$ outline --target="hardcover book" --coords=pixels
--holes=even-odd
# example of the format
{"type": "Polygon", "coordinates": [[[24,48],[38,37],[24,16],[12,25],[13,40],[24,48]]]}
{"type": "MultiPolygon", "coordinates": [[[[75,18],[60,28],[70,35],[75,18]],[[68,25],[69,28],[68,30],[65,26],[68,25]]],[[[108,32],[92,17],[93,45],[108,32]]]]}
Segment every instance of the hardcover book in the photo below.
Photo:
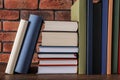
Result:
{"type": "Polygon", "coordinates": [[[38,66],[38,74],[64,74],[62,73],[66,74],[70,74],[77,73],[77,66],[38,66]]]}
{"type": "Polygon", "coordinates": [[[112,36],[113,34],[112,41],[112,70],[111,68],[113,74],[114,73],[118,73],[118,38],[119,34],[118,36],[119,32],[119,13],[120,7],[119,9],[120,4],[120,0],[113,0],[113,32],[112,36]]]}
{"type": "Polygon", "coordinates": [[[101,67],[101,74],[107,74],[107,43],[108,31],[107,33],[108,29],[108,0],[102,0],[102,52],[101,56],[102,54],[101,67]]]}
{"type": "Polygon", "coordinates": [[[78,47],[74,46],[39,46],[39,52],[42,53],[42,52],[47,53],[51,53],[49,52],[54,53],[63,53],[61,52],[66,53],[72,53],[70,52],[74,53],[78,53],[78,47]]]}
{"type": "Polygon", "coordinates": [[[75,31],[75,33],[78,29],[78,23],[77,22],[67,21],[45,21],[45,26],[44,31],[75,31]]]}
{"type": "Polygon", "coordinates": [[[29,21],[30,22],[26,35],[24,39],[23,45],[21,49],[19,57],[16,65],[15,72],[20,73],[27,73],[29,69],[31,63],[35,48],[37,42],[41,29],[43,21],[43,20],[40,16],[34,15],[30,15],[28,22],[29,21]]]}
{"type": "Polygon", "coordinates": [[[86,38],[86,0],[77,0],[73,5],[71,8],[71,20],[74,21],[78,21],[78,26],[79,24],[78,31],[78,36],[79,50],[78,57],[79,55],[78,62],[78,74],[86,74],[86,49],[87,51],[86,46],[86,41],[87,43],[86,38]]]}
{"type": "Polygon", "coordinates": [[[93,16],[94,14],[93,19],[93,43],[92,41],[93,45],[93,50],[92,59],[93,61],[92,66],[92,70],[93,72],[91,73],[96,74],[101,74],[101,46],[102,42],[101,44],[102,38],[102,5],[101,1],[97,1],[99,2],[95,2],[93,5],[93,16]]]}
{"type": "Polygon", "coordinates": [[[77,39],[78,41],[78,37],[76,32],[42,32],[42,44],[40,45],[45,46],[77,46],[78,44],[77,39]]]}
{"type": "Polygon", "coordinates": [[[87,74],[92,74],[92,61],[93,47],[93,43],[92,45],[93,41],[93,37],[92,39],[93,35],[93,0],[87,0],[87,74]]]}
{"type": "Polygon", "coordinates": [[[113,0],[109,0],[109,4],[108,13],[108,34],[107,47],[107,74],[111,74],[111,53],[112,49],[111,51],[112,47],[112,23],[113,19],[112,21],[113,13],[113,0]]]}
{"type": "Polygon", "coordinates": [[[77,58],[77,53],[62,53],[64,52],[60,53],[57,52],[56,54],[55,52],[51,53],[47,52],[49,53],[46,53],[42,52],[44,53],[39,53],[38,56],[38,58],[68,58],[66,59],[71,58],[77,58]]]}
{"type": "Polygon", "coordinates": [[[14,72],[15,66],[20,52],[21,46],[22,48],[22,43],[23,43],[26,31],[28,23],[28,21],[21,19],[17,32],[14,42],[11,53],[9,59],[5,72],[5,73],[9,74],[13,74],[14,72]]]}

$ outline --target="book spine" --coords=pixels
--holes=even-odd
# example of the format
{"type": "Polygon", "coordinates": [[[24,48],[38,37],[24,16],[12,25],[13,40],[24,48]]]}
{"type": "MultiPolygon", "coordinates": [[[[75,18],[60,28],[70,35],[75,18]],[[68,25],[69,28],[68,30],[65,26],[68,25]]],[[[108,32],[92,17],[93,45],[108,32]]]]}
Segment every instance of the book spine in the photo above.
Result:
{"type": "Polygon", "coordinates": [[[27,27],[28,21],[21,19],[18,29],[16,35],[12,49],[8,63],[6,68],[5,73],[9,74],[13,74],[14,72],[14,70],[17,60],[19,54],[23,41],[27,27]]]}
{"type": "MultiPolygon", "coordinates": [[[[119,11],[119,37],[118,50],[118,74],[120,74],[120,10],[119,11]]],[[[120,8],[120,7],[119,5],[119,10],[120,8]]],[[[120,0],[119,3],[120,4],[120,0]]]]}
{"type": "Polygon", "coordinates": [[[108,24],[108,0],[102,0],[102,63],[101,70],[102,68],[101,73],[102,74],[106,74],[107,68],[107,32],[108,28],[107,30],[108,26],[107,28],[108,24]]]}
{"type": "Polygon", "coordinates": [[[79,60],[78,58],[79,65],[78,63],[79,67],[78,74],[86,74],[86,49],[87,51],[86,42],[87,42],[86,39],[86,30],[87,32],[86,27],[86,22],[87,24],[86,19],[86,0],[78,0],[79,2],[79,8],[77,9],[80,9],[79,16],[79,26],[78,30],[79,42],[79,54],[78,52],[79,56],[79,60]]]}
{"type": "Polygon", "coordinates": [[[101,27],[102,23],[102,4],[100,0],[100,2],[94,3],[93,6],[93,16],[94,14],[93,19],[93,54],[92,55],[93,59],[92,57],[93,63],[92,65],[93,67],[92,66],[93,74],[101,74],[101,44],[102,46],[101,41],[102,37],[101,39],[102,33],[102,25],[101,27]]]}
{"type": "Polygon", "coordinates": [[[92,47],[93,49],[92,39],[93,25],[93,4],[92,0],[87,0],[87,74],[92,74],[92,52],[93,54],[92,49],[93,51],[92,47]]]}
{"type": "Polygon", "coordinates": [[[35,48],[37,42],[41,29],[43,21],[43,19],[39,16],[34,15],[30,15],[29,21],[30,23],[27,31],[26,36],[24,40],[23,46],[22,46],[18,61],[15,69],[15,72],[20,73],[27,73],[29,69],[31,63],[35,48]]]}
{"type": "Polygon", "coordinates": [[[112,33],[113,37],[112,40],[113,38],[112,45],[112,73],[117,73],[118,71],[118,38],[119,34],[118,36],[119,32],[119,10],[120,0],[114,0],[113,3],[113,35],[112,33]]]}
{"type": "Polygon", "coordinates": [[[108,34],[107,47],[107,74],[111,74],[111,53],[112,49],[111,51],[112,47],[112,20],[113,6],[113,0],[109,0],[109,5],[108,18],[108,34]]]}

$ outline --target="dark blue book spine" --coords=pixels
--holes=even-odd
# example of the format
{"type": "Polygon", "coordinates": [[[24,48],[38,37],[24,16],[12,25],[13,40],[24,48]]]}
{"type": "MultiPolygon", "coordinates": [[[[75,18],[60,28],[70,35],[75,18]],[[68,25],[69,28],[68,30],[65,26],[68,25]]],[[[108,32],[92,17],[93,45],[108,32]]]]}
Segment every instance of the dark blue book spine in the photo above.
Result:
{"type": "Polygon", "coordinates": [[[108,29],[107,31],[108,21],[108,0],[102,0],[102,64],[101,71],[102,69],[101,74],[106,74],[107,68],[107,33],[108,29]]]}
{"type": "Polygon", "coordinates": [[[27,73],[29,69],[33,56],[36,44],[39,36],[43,21],[43,19],[39,16],[34,15],[30,15],[29,19],[30,25],[29,23],[28,29],[26,33],[26,36],[25,36],[23,44],[21,50],[18,60],[16,65],[15,72],[20,73],[27,73]]]}
{"type": "Polygon", "coordinates": [[[92,32],[93,28],[93,0],[87,0],[87,74],[92,74],[92,52],[93,54],[92,49],[93,51],[92,47],[93,49],[92,41],[92,37],[93,33],[92,35],[93,30],[92,32]]]}

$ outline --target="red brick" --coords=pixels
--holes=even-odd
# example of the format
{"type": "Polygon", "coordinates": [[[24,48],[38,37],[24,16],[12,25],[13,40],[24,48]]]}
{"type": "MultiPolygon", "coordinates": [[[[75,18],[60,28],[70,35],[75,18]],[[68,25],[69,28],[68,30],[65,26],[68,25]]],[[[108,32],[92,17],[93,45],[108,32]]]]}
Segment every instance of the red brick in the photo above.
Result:
{"type": "Polygon", "coordinates": [[[16,34],[16,32],[3,32],[2,37],[2,41],[14,41],[16,34]]]}
{"type": "Polygon", "coordinates": [[[3,8],[3,0],[0,0],[0,8],[3,8]]]}
{"type": "Polygon", "coordinates": [[[6,31],[17,31],[19,24],[19,22],[17,21],[4,21],[3,24],[3,30],[6,31]]]}
{"type": "Polygon", "coordinates": [[[72,4],[72,0],[41,0],[39,4],[39,8],[42,9],[70,9],[70,8],[72,4]]]}
{"type": "Polygon", "coordinates": [[[0,41],[0,53],[2,50],[2,45],[0,41]]]}
{"type": "Polygon", "coordinates": [[[0,31],[0,41],[2,41],[3,35],[2,31],[1,33],[0,31]]]}
{"type": "Polygon", "coordinates": [[[42,41],[42,34],[40,34],[38,40],[39,43],[43,42],[42,41]]]}
{"type": "Polygon", "coordinates": [[[10,55],[8,52],[7,54],[1,53],[0,56],[0,62],[2,62],[7,63],[10,55]]]}
{"type": "Polygon", "coordinates": [[[55,20],[70,20],[70,11],[56,11],[55,14],[55,20]]]}
{"type": "Polygon", "coordinates": [[[14,10],[10,11],[12,10],[0,10],[0,19],[11,20],[15,20],[19,19],[19,12],[14,10]]]}
{"type": "Polygon", "coordinates": [[[53,20],[54,18],[53,13],[54,15],[53,11],[22,11],[21,14],[21,18],[24,19],[28,19],[30,14],[33,14],[41,16],[45,19],[43,20],[53,20]]]}
{"type": "Polygon", "coordinates": [[[11,52],[11,51],[13,44],[14,43],[3,43],[3,52],[11,52]]]}
{"type": "Polygon", "coordinates": [[[32,61],[32,63],[38,63],[38,54],[36,53],[34,53],[32,61]]]}
{"type": "Polygon", "coordinates": [[[39,51],[39,46],[42,44],[38,42],[36,46],[36,50],[37,54],[39,51]]]}
{"type": "Polygon", "coordinates": [[[0,21],[0,31],[2,29],[2,25],[0,21]]]}
{"type": "Polygon", "coordinates": [[[38,7],[38,0],[5,0],[4,4],[5,2],[5,8],[10,9],[37,9],[38,7]]]}
{"type": "MultiPolygon", "coordinates": [[[[1,53],[0,56],[0,62],[7,63],[9,59],[10,53],[1,53]]],[[[32,60],[32,63],[38,63],[38,55],[39,54],[35,53],[32,60]]]]}

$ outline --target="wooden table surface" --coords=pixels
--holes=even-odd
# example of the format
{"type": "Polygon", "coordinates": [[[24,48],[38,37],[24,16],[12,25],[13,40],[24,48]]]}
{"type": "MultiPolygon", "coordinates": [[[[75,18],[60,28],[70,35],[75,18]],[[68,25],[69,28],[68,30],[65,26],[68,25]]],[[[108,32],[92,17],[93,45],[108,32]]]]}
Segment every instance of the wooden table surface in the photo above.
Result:
{"type": "Polygon", "coordinates": [[[37,68],[38,67],[32,66],[29,73],[30,74],[19,74],[9,75],[4,73],[6,66],[6,64],[4,63],[0,63],[0,80],[120,80],[120,75],[84,75],[70,74],[61,74],[47,75],[40,75],[36,74],[37,68]]]}

